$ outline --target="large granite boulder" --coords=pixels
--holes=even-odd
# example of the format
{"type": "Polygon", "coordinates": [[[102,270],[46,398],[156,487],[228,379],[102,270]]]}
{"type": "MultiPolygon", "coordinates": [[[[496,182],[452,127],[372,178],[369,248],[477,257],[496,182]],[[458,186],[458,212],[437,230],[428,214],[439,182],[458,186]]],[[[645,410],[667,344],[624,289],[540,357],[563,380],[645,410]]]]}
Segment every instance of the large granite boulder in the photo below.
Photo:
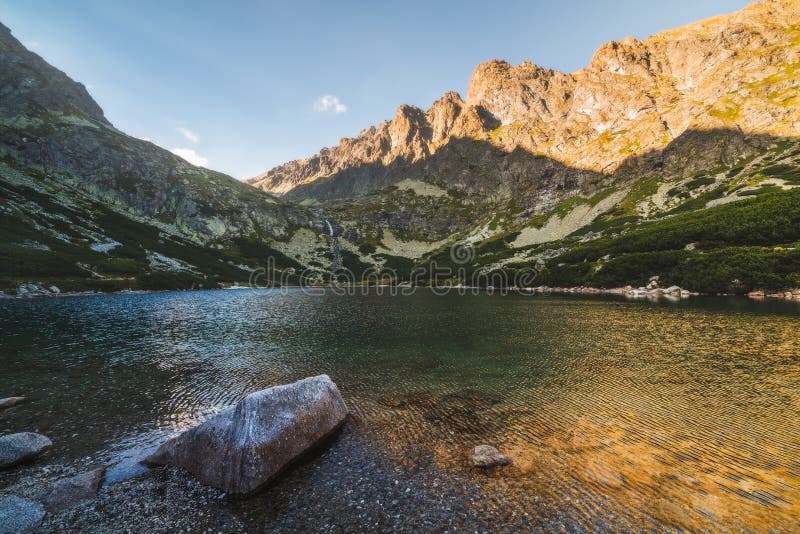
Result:
{"type": "Polygon", "coordinates": [[[52,442],[46,437],[42,435],[30,432],[21,432],[0,437],[0,468],[11,467],[30,460],[34,458],[52,446],[52,442]]]}
{"type": "Polygon", "coordinates": [[[344,422],[348,410],[336,386],[326,374],[304,379],[289,385],[278,386],[249,394],[234,406],[163,444],[155,453],[143,460],[146,465],[172,465],[184,468],[204,483],[232,494],[244,494],[251,493],[270,480],[291,462],[331,434],[344,422]]]}

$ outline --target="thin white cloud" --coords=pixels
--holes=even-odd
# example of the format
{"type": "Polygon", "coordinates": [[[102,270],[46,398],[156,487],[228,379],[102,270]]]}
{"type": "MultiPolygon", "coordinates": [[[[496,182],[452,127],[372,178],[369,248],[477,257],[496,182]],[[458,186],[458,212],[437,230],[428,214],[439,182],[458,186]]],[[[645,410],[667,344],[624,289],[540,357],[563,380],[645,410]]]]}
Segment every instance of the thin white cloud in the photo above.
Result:
{"type": "Polygon", "coordinates": [[[185,127],[180,126],[175,129],[185,138],[189,141],[195,144],[199,142],[199,135],[193,131],[185,127]]]}
{"type": "Polygon", "coordinates": [[[338,96],[332,95],[325,95],[317,98],[314,103],[314,110],[321,113],[332,112],[339,114],[347,111],[347,106],[341,102],[338,96]]]}
{"type": "Polygon", "coordinates": [[[170,151],[174,154],[182,158],[193,165],[205,167],[208,163],[208,158],[200,155],[193,149],[189,148],[172,148],[170,151]]]}

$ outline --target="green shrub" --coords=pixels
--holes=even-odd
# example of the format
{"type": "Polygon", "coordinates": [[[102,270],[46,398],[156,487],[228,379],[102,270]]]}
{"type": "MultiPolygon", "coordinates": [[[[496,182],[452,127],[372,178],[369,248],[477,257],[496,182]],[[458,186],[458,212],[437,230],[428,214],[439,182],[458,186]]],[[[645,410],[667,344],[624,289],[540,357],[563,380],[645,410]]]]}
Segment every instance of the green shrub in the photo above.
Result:
{"type": "Polygon", "coordinates": [[[364,243],[360,245],[359,244],[358,250],[364,255],[374,254],[377,250],[375,245],[368,243],[364,243]]]}
{"type": "Polygon", "coordinates": [[[145,265],[132,259],[122,258],[108,258],[97,264],[94,268],[99,272],[111,274],[128,274],[130,275],[140,273],[145,270],[145,265]]]}
{"type": "Polygon", "coordinates": [[[753,245],[771,245],[793,242],[800,239],[800,189],[768,192],[751,199],[735,202],[696,212],[682,213],[662,220],[645,223],[621,236],[600,238],[577,246],[560,257],[557,261],[574,264],[579,261],[594,261],[607,254],[614,256],[627,253],[683,249],[688,243],[699,243],[701,248],[753,245]]]}
{"type": "Polygon", "coordinates": [[[744,292],[756,289],[775,290],[797,286],[800,279],[800,251],[778,246],[797,243],[800,239],[800,189],[785,191],[776,188],[761,188],[753,198],[696,212],[682,213],[661,220],[641,223],[627,233],[613,237],[606,237],[578,244],[559,256],[550,260],[539,278],[539,283],[552,286],[570,286],[585,285],[599,287],[641,286],[652,276],[659,276],[662,285],[676,284],[688,289],[706,292],[744,292]],[[688,243],[695,244],[695,250],[686,250],[688,243]]]}
{"type": "Polygon", "coordinates": [[[693,179],[686,184],[687,189],[692,190],[697,189],[697,188],[715,183],[715,179],[712,177],[701,177],[693,179]]]}

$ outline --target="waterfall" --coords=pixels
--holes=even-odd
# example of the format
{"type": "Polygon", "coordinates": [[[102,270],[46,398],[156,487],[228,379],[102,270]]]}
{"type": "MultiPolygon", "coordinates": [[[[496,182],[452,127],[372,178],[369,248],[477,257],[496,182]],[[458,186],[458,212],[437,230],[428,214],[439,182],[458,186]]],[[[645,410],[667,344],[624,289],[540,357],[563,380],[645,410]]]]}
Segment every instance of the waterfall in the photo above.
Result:
{"type": "Polygon", "coordinates": [[[327,225],[328,231],[328,235],[330,236],[332,243],[332,249],[334,258],[331,267],[331,271],[336,271],[341,268],[341,253],[338,238],[335,234],[333,225],[328,219],[324,219],[325,224],[327,225]]]}

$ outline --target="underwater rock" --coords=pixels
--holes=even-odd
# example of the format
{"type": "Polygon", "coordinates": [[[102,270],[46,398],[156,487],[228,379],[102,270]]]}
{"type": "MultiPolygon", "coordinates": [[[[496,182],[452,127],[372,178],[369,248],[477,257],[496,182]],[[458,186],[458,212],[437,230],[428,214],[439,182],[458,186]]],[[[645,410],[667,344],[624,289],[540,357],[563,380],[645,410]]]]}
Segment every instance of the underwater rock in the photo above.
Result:
{"type": "Polygon", "coordinates": [[[511,463],[509,458],[499,452],[497,448],[484,444],[475,447],[473,453],[470,457],[473,466],[483,468],[488,468],[498,466],[507,465],[511,463]]]}
{"type": "Polygon", "coordinates": [[[6,398],[0,399],[0,410],[8,408],[25,401],[27,399],[24,397],[10,397],[6,398]]]}

